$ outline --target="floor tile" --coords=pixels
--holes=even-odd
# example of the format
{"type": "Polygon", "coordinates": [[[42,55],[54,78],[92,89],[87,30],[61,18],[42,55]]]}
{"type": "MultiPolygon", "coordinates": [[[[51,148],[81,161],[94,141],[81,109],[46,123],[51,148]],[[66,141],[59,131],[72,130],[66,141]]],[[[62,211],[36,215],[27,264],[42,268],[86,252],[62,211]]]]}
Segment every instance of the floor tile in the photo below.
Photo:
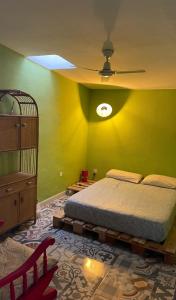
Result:
{"type": "Polygon", "coordinates": [[[70,261],[59,261],[58,266],[58,271],[54,279],[54,283],[58,290],[58,298],[63,300],[68,299],[90,299],[94,293],[96,289],[104,277],[107,271],[108,267],[104,264],[93,259],[87,258],[80,256],[75,256],[70,259],[70,261]]]}
{"type": "Polygon", "coordinates": [[[110,270],[101,283],[95,292],[93,298],[92,296],[92,300],[104,299],[113,300],[123,300],[127,299],[136,300],[151,299],[150,296],[151,296],[154,283],[152,280],[147,280],[144,278],[135,274],[129,274],[127,270],[119,268],[111,268],[110,270]]]}
{"type": "Polygon", "coordinates": [[[70,249],[74,254],[78,254],[86,256],[91,258],[96,259],[99,261],[106,262],[107,264],[111,264],[115,261],[116,257],[116,255],[114,254],[112,249],[106,245],[99,243],[98,242],[88,238],[79,236],[75,234],[62,230],[58,230],[58,232],[55,232],[55,238],[57,243],[61,248],[69,250],[70,249]]]}

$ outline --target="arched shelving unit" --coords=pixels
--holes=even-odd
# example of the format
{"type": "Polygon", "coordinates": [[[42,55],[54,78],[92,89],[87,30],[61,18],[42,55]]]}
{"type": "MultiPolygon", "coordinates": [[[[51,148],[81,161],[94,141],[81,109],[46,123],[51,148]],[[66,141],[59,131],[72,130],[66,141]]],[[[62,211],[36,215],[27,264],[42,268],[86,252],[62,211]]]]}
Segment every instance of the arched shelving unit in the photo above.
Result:
{"type": "Polygon", "coordinates": [[[1,169],[0,184],[0,219],[5,219],[5,224],[1,229],[0,233],[10,229],[13,227],[31,219],[36,219],[37,189],[38,148],[39,124],[38,108],[37,104],[31,95],[19,90],[9,90],[0,90],[0,154],[1,158],[0,162],[4,164],[4,174],[2,173],[3,165],[1,169]]]}

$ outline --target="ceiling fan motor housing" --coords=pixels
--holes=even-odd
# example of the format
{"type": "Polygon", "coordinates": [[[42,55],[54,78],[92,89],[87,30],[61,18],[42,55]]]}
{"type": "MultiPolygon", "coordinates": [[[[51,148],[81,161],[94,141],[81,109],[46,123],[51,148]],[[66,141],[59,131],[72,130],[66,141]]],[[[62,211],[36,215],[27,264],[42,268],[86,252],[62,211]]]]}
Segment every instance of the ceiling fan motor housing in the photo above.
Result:
{"type": "Polygon", "coordinates": [[[99,74],[102,76],[109,77],[115,74],[115,73],[116,72],[111,70],[111,65],[109,61],[106,61],[103,66],[103,69],[99,71],[99,74]]]}
{"type": "Polygon", "coordinates": [[[102,49],[103,54],[106,58],[110,58],[113,54],[114,50],[109,48],[110,49],[102,49]]]}
{"type": "Polygon", "coordinates": [[[99,73],[100,75],[105,77],[109,77],[115,74],[115,71],[103,69],[99,71],[99,73]]]}

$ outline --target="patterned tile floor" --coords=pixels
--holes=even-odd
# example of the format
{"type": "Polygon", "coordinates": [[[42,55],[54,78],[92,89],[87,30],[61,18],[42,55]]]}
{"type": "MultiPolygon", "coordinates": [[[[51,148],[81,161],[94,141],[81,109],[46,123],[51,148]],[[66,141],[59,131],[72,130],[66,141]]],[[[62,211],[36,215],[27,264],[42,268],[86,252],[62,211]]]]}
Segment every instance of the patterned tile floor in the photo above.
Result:
{"type": "Polygon", "coordinates": [[[93,300],[152,300],[173,300],[176,287],[176,265],[172,266],[164,265],[159,257],[152,257],[148,255],[144,258],[138,256],[131,253],[128,249],[121,245],[115,246],[106,245],[99,242],[91,237],[82,237],[67,231],[52,228],[52,220],[53,212],[57,209],[62,209],[67,197],[63,196],[39,207],[38,218],[35,225],[28,224],[21,226],[10,235],[16,240],[27,245],[34,247],[43,239],[49,235],[54,237],[56,242],[47,252],[57,258],[59,267],[53,283],[58,289],[58,299],[63,300],[79,299],[86,300],[92,299],[93,300]]]}

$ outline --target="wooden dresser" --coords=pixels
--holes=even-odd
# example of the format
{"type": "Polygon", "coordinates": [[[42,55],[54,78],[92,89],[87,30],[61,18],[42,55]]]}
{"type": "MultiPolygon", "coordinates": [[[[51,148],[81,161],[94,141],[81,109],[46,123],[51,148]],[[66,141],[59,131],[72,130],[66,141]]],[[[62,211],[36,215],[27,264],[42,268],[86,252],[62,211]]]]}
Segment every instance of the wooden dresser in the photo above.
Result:
{"type": "Polygon", "coordinates": [[[18,90],[0,90],[0,111],[5,111],[3,106],[14,107],[15,105],[15,112],[7,114],[1,113],[0,116],[0,152],[1,160],[0,171],[2,175],[0,177],[0,218],[5,221],[4,225],[0,227],[0,234],[24,222],[32,219],[36,220],[37,188],[37,176],[38,154],[38,131],[39,123],[37,106],[35,100],[30,95],[18,90]],[[5,167],[5,174],[3,174],[4,169],[5,167]]]}

